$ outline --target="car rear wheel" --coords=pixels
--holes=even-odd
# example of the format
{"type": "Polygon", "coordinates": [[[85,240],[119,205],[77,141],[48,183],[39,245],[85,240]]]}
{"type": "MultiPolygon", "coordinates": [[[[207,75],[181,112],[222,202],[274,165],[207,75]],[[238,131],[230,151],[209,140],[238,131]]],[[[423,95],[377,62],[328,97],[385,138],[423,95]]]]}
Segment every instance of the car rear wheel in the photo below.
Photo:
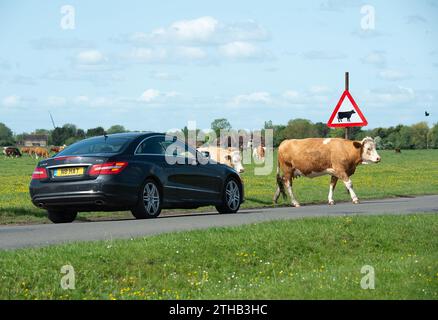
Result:
{"type": "Polygon", "coordinates": [[[240,207],[241,201],[241,189],[238,183],[234,178],[227,179],[222,197],[223,197],[223,203],[215,208],[220,213],[234,213],[238,211],[240,207]]]}
{"type": "Polygon", "coordinates": [[[53,222],[54,223],[68,223],[72,222],[76,219],[77,213],[76,211],[66,210],[57,210],[49,209],[51,210],[47,210],[49,220],[53,222]]]}
{"type": "Polygon", "coordinates": [[[141,198],[136,208],[131,211],[135,218],[139,219],[143,219],[152,218],[158,217],[161,211],[161,199],[160,190],[158,185],[155,181],[151,179],[147,179],[142,190],[141,198]]]}

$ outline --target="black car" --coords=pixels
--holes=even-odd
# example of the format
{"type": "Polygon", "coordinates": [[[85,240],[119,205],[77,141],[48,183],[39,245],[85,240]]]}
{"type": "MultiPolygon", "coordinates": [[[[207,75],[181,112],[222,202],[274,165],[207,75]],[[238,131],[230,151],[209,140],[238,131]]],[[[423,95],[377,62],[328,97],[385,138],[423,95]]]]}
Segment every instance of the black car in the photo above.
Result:
{"type": "Polygon", "coordinates": [[[86,139],[71,145],[53,157],[39,162],[33,173],[30,185],[30,194],[34,205],[47,210],[49,219],[55,223],[72,222],[80,211],[105,211],[130,210],[135,217],[140,219],[157,217],[163,208],[194,208],[213,204],[220,213],[236,213],[243,201],[243,184],[237,172],[231,168],[208,159],[208,155],[202,154],[176,138],[165,134],[148,132],[149,133],[129,133],[106,135],[86,139]]]}

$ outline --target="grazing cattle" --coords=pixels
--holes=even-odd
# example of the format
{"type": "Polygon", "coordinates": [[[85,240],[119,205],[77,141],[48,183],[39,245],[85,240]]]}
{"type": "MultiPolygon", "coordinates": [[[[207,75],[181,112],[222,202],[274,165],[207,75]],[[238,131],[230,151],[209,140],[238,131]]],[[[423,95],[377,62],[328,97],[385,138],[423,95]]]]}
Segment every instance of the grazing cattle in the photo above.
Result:
{"type": "Polygon", "coordinates": [[[350,110],[352,111],[344,112],[338,112],[337,116],[338,122],[342,122],[342,119],[345,118],[346,118],[348,122],[350,122],[351,116],[356,113],[354,110],[350,110]]]}
{"type": "Polygon", "coordinates": [[[342,179],[351,197],[354,204],[360,202],[353,189],[353,185],[350,176],[354,174],[356,168],[359,164],[378,163],[381,159],[377,152],[374,140],[370,137],[366,137],[361,141],[353,141],[337,138],[326,138],[292,139],[283,141],[278,148],[277,189],[274,198],[274,203],[276,203],[281,193],[286,198],[285,186],[290,196],[292,206],[298,207],[300,206],[294,195],[292,187],[292,180],[297,177],[304,176],[311,178],[327,174],[331,176],[331,180],[328,198],[328,202],[330,205],[334,204],[333,193],[338,179],[342,179]],[[280,169],[283,173],[283,177],[280,176],[280,169]]]}
{"type": "Polygon", "coordinates": [[[33,154],[34,147],[25,147],[21,148],[21,150],[22,154],[28,154],[30,156],[34,155],[33,154]]]}
{"type": "Polygon", "coordinates": [[[37,159],[40,157],[44,158],[48,158],[49,157],[49,153],[47,149],[42,147],[37,147],[32,150],[32,154],[36,156],[34,157],[37,159]]]}
{"type": "Polygon", "coordinates": [[[51,152],[59,153],[61,151],[65,149],[66,145],[62,145],[64,146],[52,146],[50,149],[51,152]]]}
{"type": "Polygon", "coordinates": [[[208,152],[211,159],[215,161],[229,166],[235,169],[239,173],[244,172],[244,168],[242,164],[242,159],[241,154],[239,150],[231,147],[225,148],[214,146],[204,146],[206,147],[201,147],[197,149],[200,152],[208,152]]]}
{"type": "Polygon", "coordinates": [[[401,153],[401,149],[399,148],[395,148],[395,153],[401,153]]]}
{"type": "Polygon", "coordinates": [[[265,157],[266,149],[266,147],[264,147],[260,145],[260,146],[253,148],[253,158],[259,160],[264,161],[265,157]]]}
{"type": "Polygon", "coordinates": [[[15,147],[4,147],[3,152],[6,156],[7,157],[21,157],[22,155],[19,149],[15,147]]]}

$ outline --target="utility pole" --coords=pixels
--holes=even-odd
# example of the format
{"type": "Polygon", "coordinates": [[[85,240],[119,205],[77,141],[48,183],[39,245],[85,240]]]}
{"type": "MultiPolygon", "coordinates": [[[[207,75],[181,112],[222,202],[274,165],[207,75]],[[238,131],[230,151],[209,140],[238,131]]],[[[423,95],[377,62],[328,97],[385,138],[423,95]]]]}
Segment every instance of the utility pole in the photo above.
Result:
{"type": "MultiPolygon", "coordinates": [[[[349,72],[345,72],[345,90],[348,91],[349,91],[349,72]]],[[[345,127],[345,139],[349,139],[349,127],[345,127]]]]}
{"type": "Polygon", "coordinates": [[[50,110],[49,113],[53,127],[54,127],[55,130],[56,128],[55,123],[51,113],[50,114],[50,110]]]}

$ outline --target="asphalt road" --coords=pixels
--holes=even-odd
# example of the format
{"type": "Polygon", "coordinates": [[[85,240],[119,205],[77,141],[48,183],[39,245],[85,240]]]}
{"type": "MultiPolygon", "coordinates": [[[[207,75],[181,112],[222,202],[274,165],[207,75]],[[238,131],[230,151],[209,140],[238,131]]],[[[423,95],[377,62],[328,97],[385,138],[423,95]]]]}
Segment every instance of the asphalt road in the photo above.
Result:
{"type": "Polygon", "coordinates": [[[298,208],[284,207],[241,210],[236,214],[221,215],[214,212],[165,216],[156,219],[146,220],[113,220],[94,222],[76,222],[69,224],[49,224],[18,226],[0,226],[0,249],[11,249],[40,246],[69,242],[97,240],[107,240],[123,238],[133,238],[163,233],[214,227],[235,226],[273,220],[292,219],[307,217],[353,215],[400,214],[431,212],[438,212],[438,195],[407,198],[399,198],[364,201],[357,206],[350,203],[341,203],[334,206],[322,205],[311,205],[298,208]]]}

